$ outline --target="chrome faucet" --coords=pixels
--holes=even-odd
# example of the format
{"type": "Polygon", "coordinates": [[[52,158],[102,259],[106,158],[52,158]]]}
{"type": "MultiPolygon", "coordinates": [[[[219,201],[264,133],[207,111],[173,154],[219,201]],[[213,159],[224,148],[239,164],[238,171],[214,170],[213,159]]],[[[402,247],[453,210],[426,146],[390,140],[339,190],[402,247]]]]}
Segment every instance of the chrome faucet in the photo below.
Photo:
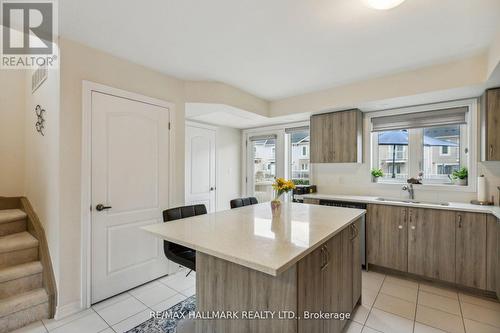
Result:
{"type": "Polygon", "coordinates": [[[411,184],[405,185],[402,187],[403,192],[404,191],[408,191],[409,195],[409,199],[414,200],[414,191],[413,184],[409,183],[411,184]]]}

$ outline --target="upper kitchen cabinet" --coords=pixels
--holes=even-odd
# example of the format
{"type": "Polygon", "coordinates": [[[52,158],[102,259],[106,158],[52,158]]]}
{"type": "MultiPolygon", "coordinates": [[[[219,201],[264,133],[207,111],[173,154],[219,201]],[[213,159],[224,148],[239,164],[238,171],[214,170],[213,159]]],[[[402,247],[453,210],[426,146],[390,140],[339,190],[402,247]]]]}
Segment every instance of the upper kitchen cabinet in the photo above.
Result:
{"type": "Polygon", "coordinates": [[[483,161],[500,161],[500,88],[494,88],[486,91],[482,99],[482,110],[481,114],[482,132],[482,152],[481,156],[483,161]]]}
{"type": "Polygon", "coordinates": [[[310,123],[310,157],[311,163],[362,163],[362,126],[363,116],[359,109],[350,110],[316,115],[312,115],[310,123]]]}

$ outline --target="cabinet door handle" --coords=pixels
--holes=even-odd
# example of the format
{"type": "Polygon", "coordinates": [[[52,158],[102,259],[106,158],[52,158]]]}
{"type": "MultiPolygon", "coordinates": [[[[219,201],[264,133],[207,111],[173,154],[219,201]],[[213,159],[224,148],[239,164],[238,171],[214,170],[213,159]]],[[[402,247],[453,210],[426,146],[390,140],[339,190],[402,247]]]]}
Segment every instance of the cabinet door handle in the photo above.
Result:
{"type": "Polygon", "coordinates": [[[494,148],[492,144],[490,144],[489,149],[489,157],[492,158],[493,156],[493,150],[494,148]]]}
{"type": "Polygon", "coordinates": [[[416,228],[416,227],[412,225],[411,228],[413,230],[417,229],[416,228]]]}
{"type": "Polygon", "coordinates": [[[458,217],[458,228],[462,228],[462,215],[459,214],[458,217]]]}
{"type": "Polygon", "coordinates": [[[324,269],[326,269],[328,267],[330,259],[330,255],[328,250],[327,247],[328,246],[324,246],[326,257],[326,262],[323,268],[324,269]]]}
{"type": "Polygon", "coordinates": [[[399,224],[398,229],[402,230],[404,228],[402,227],[404,226],[400,225],[399,224]]]}
{"type": "Polygon", "coordinates": [[[325,265],[325,261],[324,246],[322,246],[320,250],[321,252],[321,265],[320,269],[321,271],[323,270],[325,265]]]}

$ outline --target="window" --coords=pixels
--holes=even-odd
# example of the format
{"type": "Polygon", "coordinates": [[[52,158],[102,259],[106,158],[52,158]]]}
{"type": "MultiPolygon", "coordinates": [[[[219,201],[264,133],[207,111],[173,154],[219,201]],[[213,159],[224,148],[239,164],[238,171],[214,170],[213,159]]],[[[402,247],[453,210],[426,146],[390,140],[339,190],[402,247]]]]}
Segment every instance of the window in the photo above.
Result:
{"type": "Polygon", "coordinates": [[[469,167],[468,163],[469,125],[469,107],[456,107],[454,108],[415,113],[399,114],[391,116],[372,117],[372,144],[373,154],[372,167],[382,169],[385,175],[380,182],[392,182],[403,183],[409,178],[420,178],[423,184],[451,184],[450,174],[462,167],[469,167]]]}
{"type": "Polygon", "coordinates": [[[270,201],[273,195],[272,188],[272,183],[276,176],[275,153],[276,137],[272,135],[267,136],[258,136],[249,138],[251,144],[253,148],[253,164],[252,173],[254,190],[253,188],[253,195],[256,196],[259,201],[270,201]]]}
{"type": "Polygon", "coordinates": [[[289,150],[288,175],[287,177],[292,179],[297,185],[308,185],[310,180],[309,165],[309,127],[297,128],[287,129],[286,132],[289,138],[288,140],[289,150]]]}

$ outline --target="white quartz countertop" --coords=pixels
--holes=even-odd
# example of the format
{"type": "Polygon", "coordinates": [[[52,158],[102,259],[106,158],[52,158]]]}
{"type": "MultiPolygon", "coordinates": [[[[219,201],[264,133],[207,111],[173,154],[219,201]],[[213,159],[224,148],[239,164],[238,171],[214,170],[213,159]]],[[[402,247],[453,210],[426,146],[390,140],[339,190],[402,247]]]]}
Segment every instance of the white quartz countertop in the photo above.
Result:
{"type": "Polygon", "coordinates": [[[423,202],[419,203],[404,202],[396,201],[402,199],[394,199],[395,201],[388,200],[384,201],[377,200],[378,197],[374,196],[341,195],[333,194],[327,194],[313,193],[298,196],[304,198],[317,199],[338,201],[353,202],[376,204],[389,205],[404,206],[426,208],[461,211],[493,214],[495,216],[500,219],[500,207],[496,206],[483,206],[466,203],[451,202],[446,207],[438,204],[431,204],[423,202]]]}
{"type": "Polygon", "coordinates": [[[282,207],[282,215],[280,219],[272,219],[270,202],[254,205],[148,226],[141,228],[168,241],[189,247],[197,251],[265,273],[276,276],[285,271],[319,246],[365,214],[365,210],[292,203],[284,203],[282,207]]]}

